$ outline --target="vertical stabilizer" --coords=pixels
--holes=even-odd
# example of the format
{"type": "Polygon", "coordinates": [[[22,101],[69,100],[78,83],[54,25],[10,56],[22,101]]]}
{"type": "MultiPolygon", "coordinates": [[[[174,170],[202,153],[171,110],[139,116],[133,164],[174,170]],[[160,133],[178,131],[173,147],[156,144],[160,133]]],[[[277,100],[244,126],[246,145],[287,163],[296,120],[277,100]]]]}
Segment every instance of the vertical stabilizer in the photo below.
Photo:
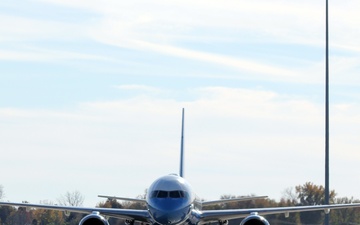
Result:
{"type": "Polygon", "coordinates": [[[179,175],[182,177],[184,177],[183,168],[184,170],[183,164],[184,166],[184,107],[182,110],[182,120],[181,137],[181,141],[180,158],[180,171],[179,175]]]}

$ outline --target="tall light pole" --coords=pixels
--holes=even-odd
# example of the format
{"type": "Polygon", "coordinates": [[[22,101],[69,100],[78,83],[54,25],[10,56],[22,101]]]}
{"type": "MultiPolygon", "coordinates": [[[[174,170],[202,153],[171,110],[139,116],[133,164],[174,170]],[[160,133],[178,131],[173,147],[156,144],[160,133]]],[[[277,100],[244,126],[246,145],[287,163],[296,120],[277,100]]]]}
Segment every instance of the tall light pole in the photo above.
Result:
{"type": "MultiPolygon", "coordinates": [[[[326,14],[325,33],[326,31],[325,38],[325,43],[326,47],[325,54],[326,54],[325,59],[325,204],[329,204],[329,42],[329,37],[328,33],[329,28],[328,19],[328,0],[326,0],[326,14]]],[[[325,225],[329,225],[329,214],[325,214],[325,219],[324,223],[325,225]]]]}

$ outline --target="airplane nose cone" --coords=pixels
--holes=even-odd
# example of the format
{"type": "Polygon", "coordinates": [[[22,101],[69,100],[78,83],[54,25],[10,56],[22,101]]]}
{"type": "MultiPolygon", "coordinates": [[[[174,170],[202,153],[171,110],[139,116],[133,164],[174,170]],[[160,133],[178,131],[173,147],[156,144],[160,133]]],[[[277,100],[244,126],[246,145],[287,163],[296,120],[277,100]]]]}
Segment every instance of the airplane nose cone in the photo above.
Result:
{"type": "Polygon", "coordinates": [[[170,215],[165,215],[163,216],[159,216],[161,217],[157,216],[156,218],[156,222],[160,224],[165,225],[175,224],[179,221],[173,219],[168,216],[170,215]]]}
{"type": "Polygon", "coordinates": [[[181,202],[174,202],[174,200],[168,199],[163,199],[152,203],[154,204],[153,205],[149,205],[149,209],[152,216],[155,221],[160,224],[165,225],[174,224],[178,224],[184,221],[187,217],[190,212],[190,206],[182,205],[184,204],[178,204],[181,202]]]}
{"type": "Polygon", "coordinates": [[[184,209],[183,210],[179,210],[170,212],[155,212],[153,215],[154,220],[158,223],[164,225],[169,225],[169,224],[173,225],[178,224],[184,221],[187,217],[187,211],[189,210],[184,209]]]}

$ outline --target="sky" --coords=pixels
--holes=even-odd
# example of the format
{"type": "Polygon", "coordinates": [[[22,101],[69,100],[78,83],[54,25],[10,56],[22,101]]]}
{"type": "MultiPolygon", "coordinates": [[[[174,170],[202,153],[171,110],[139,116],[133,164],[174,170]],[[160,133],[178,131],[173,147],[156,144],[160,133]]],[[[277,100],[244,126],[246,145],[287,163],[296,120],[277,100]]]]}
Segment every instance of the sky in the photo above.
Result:
{"type": "MultiPolygon", "coordinates": [[[[11,1],[2,0],[0,6],[0,183],[3,187],[6,201],[54,202],[67,192],[80,191],[85,197],[84,206],[94,206],[101,201],[98,194],[134,197],[143,194],[155,179],[166,174],[179,172],[179,156],[181,133],[181,110],[185,107],[185,176],[199,197],[212,201],[223,195],[267,195],[272,199],[279,200],[287,190],[308,182],[324,186],[325,118],[325,1],[245,0],[152,1],[40,0],[11,1]]],[[[355,0],[329,1],[330,44],[330,189],[336,191],[339,197],[360,198],[360,65],[360,2],[355,0]]]]}

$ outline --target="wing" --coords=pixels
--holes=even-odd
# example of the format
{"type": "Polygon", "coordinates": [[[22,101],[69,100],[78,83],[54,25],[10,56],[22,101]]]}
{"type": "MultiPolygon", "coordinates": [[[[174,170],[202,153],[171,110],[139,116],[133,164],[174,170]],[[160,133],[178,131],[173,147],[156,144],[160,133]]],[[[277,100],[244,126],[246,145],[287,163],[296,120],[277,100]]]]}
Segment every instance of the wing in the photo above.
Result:
{"type": "Polygon", "coordinates": [[[79,213],[90,214],[94,212],[98,212],[104,216],[122,219],[131,220],[142,222],[146,222],[151,223],[151,218],[147,210],[139,210],[125,209],[103,208],[98,208],[76,207],[68,206],[46,205],[38,204],[18,203],[4,202],[0,202],[0,205],[7,206],[27,207],[27,211],[32,208],[44,209],[53,210],[64,211],[65,213],[74,212],[79,213]]]}
{"type": "Polygon", "coordinates": [[[235,202],[247,201],[251,200],[264,199],[268,197],[269,196],[251,196],[249,197],[234,198],[230,199],[223,199],[219,200],[209,201],[197,202],[202,206],[206,206],[218,204],[221,204],[235,202]]]}
{"type": "Polygon", "coordinates": [[[146,200],[145,199],[129,198],[124,197],[110,196],[102,195],[98,195],[98,197],[102,198],[106,198],[111,200],[112,199],[120,200],[129,201],[135,202],[142,203],[146,204],[146,200]]]}
{"type": "Polygon", "coordinates": [[[229,220],[233,219],[244,218],[252,214],[265,215],[275,214],[279,214],[283,213],[287,216],[289,213],[296,212],[315,211],[324,210],[325,213],[329,213],[330,209],[336,209],[351,208],[360,207],[360,203],[355,204],[345,204],[327,205],[305,206],[284,207],[264,208],[244,209],[222,210],[205,210],[199,213],[200,220],[204,222],[218,221],[229,220]]]}

